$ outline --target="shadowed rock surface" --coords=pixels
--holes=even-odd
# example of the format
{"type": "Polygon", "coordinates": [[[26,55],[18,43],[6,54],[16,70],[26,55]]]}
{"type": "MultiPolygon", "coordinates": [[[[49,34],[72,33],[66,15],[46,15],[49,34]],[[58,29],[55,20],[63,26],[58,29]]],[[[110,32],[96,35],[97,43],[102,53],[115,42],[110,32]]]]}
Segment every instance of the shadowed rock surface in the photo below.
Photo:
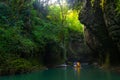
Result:
{"type": "Polygon", "coordinates": [[[103,63],[107,60],[105,60],[107,56],[109,56],[110,62],[112,65],[113,63],[115,64],[119,63],[120,49],[120,15],[118,14],[117,13],[115,9],[116,9],[116,3],[115,1],[107,0],[106,1],[106,2],[102,8],[101,4],[100,6],[101,0],[95,0],[92,4],[90,0],[87,0],[83,2],[84,4],[84,6],[79,15],[79,20],[85,25],[84,29],[86,42],[87,44],[93,52],[94,54],[94,56],[92,56],[98,60],[97,58],[101,59],[102,62],[100,63],[103,63]]]}

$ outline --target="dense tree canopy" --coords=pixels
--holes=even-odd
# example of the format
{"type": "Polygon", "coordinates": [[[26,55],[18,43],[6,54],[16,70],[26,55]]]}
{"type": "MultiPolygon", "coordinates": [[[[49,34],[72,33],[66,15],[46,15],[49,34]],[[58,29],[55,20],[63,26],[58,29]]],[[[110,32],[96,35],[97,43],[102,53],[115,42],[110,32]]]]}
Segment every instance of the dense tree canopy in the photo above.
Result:
{"type": "Polygon", "coordinates": [[[75,34],[79,36],[76,37],[81,37],[81,40],[83,40],[83,26],[79,23],[78,18],[78,11],[74,9],[69,8],[67,1],[63,0],[54,1],[52,0],[2,0],[4,1],[0,1],[0,49],[0,73],[5,74],[6,74],[12,70],[13,73],[20,73],[17,71],[24,71],[22,72],[30,71],[34,68],[37,68],[44,65],[47,66],[51,66],[63,63],[67,60],[67,55],[69,55],[68,53],[72,38],[71,35],[75,34]],[[4,66],[9,66],[5,68],[4,66]]]}

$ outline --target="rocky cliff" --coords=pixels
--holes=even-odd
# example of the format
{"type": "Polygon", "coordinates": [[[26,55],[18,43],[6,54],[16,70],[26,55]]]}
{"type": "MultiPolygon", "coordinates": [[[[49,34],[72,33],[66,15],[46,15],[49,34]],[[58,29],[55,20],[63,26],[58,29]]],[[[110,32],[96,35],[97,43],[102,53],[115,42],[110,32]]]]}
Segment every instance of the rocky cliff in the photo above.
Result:
{"type": "Polygon", "coordinates": [[[116,8],[116,1],[106,0],[84,0],[83,3],[83,7],[79,15],[79,20],[85,25],[84,29],[86,42],[87,44],[93,52],[95,58],[100,58],[96,60],[100,60],[101,63],[104,63],[109,61],[111,65],[116,64],[118,64],[120,59],[119,60],[120,54],[120,14],[117,13],[116,8]]]}

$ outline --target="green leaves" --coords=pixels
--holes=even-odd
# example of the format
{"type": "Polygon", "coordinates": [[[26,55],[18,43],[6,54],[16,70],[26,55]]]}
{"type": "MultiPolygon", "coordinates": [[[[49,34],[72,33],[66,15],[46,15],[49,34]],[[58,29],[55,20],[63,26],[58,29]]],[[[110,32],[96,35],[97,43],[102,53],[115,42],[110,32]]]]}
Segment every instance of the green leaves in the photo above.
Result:
{"type": "Polygon", "coordinates": [[[116,0],[116,10],[118,13],[119,15],[120,13],[120,0],[116,0]]]}
{"type": "Polygon", "coordinates": [[[20,58],[20,59],[13,60],[9,63],[9,67],[10,69],[14,69],[16,73],[16,70],[18,72],[19,70],[19,73],[22,73],[22,71],[26,72],[26,70],[31,70],[31,66],[32,66],[30,62],[24,59],[20,58]]]}
{"type": "Polygon", "coordinates": [[[7,57],[1,58],[1,59],[5,65],[8,65],[9,62],[11,68],[14,67],[15,67],[16,71],[23,69],[23,70],[28,68],[30,67],[25,67],[31,64],[29,64],[29,59],[42,60],[37,62],[45,62],[45,60],[51,61],[52,64],[57,63],[57,64],[65,61],[66,54],[69,41],[69,29],[73,31],[78,31],[78,33],[82,33],[83,32],[79,29],[83,29],[82,28],[77,19],[78,18],[78,14],[75,12],[70,12],[74,14],[71,17],[67,6],[68,5],[63,5],[59,4],[59,6],[52,5],[48,5],[44,6],[43,4],[45,3],[40,3],[36,11],[31,4],[34,1],[28,0],[6,0],[8,1],[3,1],[3,3],[0,3],[0,58],[2,53],[7,55],[7,57]],[[13,59],[12,57],[8,57],[10,58],[10,62],[9,60],[8,63],[5,63],[8,61],[4,61],[8,56],[9,55],[14,55],[14,56],[19,59],[13,59]]]}
{"type": "Polygon", "coordinates": [[[69,11],[66,18],[66,23],[68,27],[74,31],[79,31],[77,32],[83,33],[83,25],[79,22],[78,17],[79,13],[75,10],[69,10],[69,11]]]}
{"type": "Polygon", "coordinates": [[[10,22],[9,18],[11,14],[11,12],[9,6],[3,3],[0,3],[0,25],[5,24],[9,24],[10,22]]]}

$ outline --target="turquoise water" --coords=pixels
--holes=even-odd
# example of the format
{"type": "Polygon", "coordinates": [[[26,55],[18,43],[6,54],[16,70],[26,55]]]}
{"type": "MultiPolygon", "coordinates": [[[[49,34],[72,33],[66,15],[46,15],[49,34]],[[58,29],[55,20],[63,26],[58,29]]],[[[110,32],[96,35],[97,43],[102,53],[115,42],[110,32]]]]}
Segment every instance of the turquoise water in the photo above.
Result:
{"type": "Polygon", "coordinates": [[[82,69],[76,69],[72,67],[60,68],[56,68],[40,71],[31,73],[18,75],[6,76],[4,76],[0,77],[0,80],[120,80],[120,74],[111,72],[109,71],[104,71],[97,68],[96,68],[89,66],[84,66],[86,67],[82,67],[82,69]]]}

